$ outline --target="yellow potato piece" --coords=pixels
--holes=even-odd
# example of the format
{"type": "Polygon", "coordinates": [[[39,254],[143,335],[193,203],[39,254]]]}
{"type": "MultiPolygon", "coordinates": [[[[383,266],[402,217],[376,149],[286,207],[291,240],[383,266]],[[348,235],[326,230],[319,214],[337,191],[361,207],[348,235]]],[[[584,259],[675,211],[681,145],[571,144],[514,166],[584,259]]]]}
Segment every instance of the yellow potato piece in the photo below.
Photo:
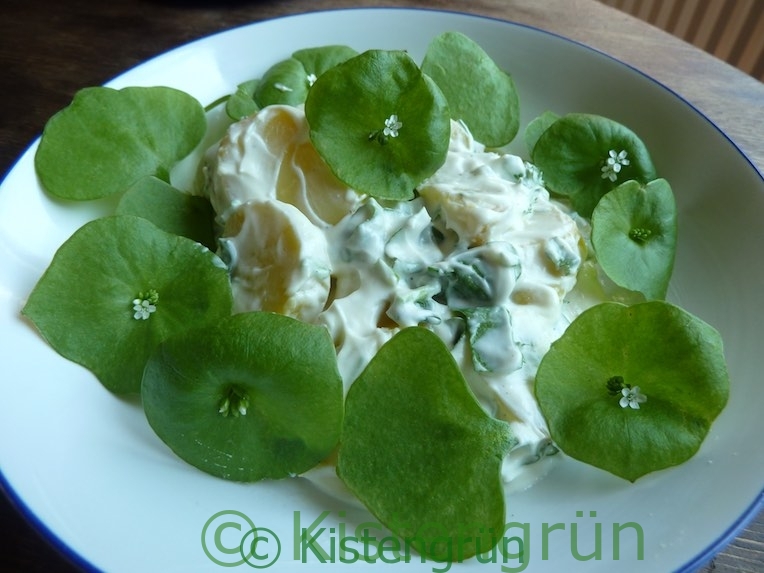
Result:
{"type": "Polygon", "coordinates": [[[224,222],[237,206],[253,200],[277,199],[295,206],[315,225],[323,228],[335,224],[344,216],[355,209],[361,199],[360,195],[336,178],[320,157],[310,141],[309,128],[302,109],[283,105],[272,105],[231,126],[217,148],[208,159],[209,193],[212,204],[219,218],[224,222]]]}
{"type": "Polygon", "coordinates": [[[280,313],[309,322],[314,321],[326,304],[329,295],[331,267],[326,240],[322,232],[316,227],[295,206],[276,200],[247,202],[232,212],[223,231],[222,239],[232,260],[231,279],[234,296],[234,312],[262,310],[280,313]]]}

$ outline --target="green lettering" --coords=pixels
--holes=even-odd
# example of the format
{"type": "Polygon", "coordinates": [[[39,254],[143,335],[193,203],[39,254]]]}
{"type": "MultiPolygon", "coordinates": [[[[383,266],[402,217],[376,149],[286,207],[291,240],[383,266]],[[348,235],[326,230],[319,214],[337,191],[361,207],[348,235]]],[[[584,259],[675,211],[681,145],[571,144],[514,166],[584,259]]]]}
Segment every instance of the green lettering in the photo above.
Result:
{"type": "Polygon", "coordinates": [[[634,530],[637,536],[637,560],[644,560],[644,534],[643,530],[639,524],[635,522],[628,522],[623,524],[617,523],[613,523],[613,560],[620,560],[620,532],[627,528],[635,529],[634,530]]]}

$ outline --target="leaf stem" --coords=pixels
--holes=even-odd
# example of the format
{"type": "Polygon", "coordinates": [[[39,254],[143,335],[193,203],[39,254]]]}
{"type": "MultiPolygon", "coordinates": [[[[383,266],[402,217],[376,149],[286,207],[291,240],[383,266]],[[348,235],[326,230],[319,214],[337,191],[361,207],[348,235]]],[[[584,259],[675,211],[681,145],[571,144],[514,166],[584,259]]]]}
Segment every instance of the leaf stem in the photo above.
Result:
{"type": "Polygon", "coordinates": [[[230,97],[230,93],[215,100],[204,107],[204,112],[207,113],[218,106],[226,102],[230,97]]]}

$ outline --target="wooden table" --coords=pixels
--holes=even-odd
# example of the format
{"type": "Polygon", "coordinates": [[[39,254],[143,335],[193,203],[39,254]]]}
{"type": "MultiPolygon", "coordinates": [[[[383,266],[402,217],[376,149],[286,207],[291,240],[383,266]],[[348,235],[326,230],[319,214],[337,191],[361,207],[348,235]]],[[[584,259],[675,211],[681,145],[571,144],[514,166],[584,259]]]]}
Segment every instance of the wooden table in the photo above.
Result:
{"type": "MultiPolygon", "coordinates": [[[[85,0],[4,0],[0,31],[0,173],[7,172],[15,160],[38,135],[47,118],[68,103],[76,90],[82,87],[101,84],[121,72],[177,45],[238,25],[279,16],[322,9],[358,6],[387,6],[441,8],[485,15],[528,24],[578,40],[635,66],[685,97],[721,128],[764,173],[764,145],[762,113],[764,109],[764,85],[732,67],[663,32],[593,0],[323,0],[112,0],[97,2],[85,0]]],[[[0,503],[0,568],[6,571],[40,572],[77,570],[36,534],[3,497],[0,503]]],[[[764,516],[763,512],[702,572],[764,572],[764,516]]]]}

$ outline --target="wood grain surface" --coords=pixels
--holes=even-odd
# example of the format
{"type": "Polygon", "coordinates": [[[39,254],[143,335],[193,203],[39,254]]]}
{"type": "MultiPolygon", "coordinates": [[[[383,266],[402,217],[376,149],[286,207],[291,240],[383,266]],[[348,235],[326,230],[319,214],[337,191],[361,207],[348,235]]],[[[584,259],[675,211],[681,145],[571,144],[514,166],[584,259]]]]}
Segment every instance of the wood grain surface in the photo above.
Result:
{"type": "MultiPolygon", "coordinates": [[[[712,119],[764,173],[764,84],[703,51],[629,15],[593,0],[394,0],[379,2],[368,0],[225,0],[113,0],[97,2],[85,0],[3,0],[0,32],[0,173],[5,173],[40,132],[47,118],[70,102],[74,93],[82,87],[102,84],[122,72],[158,54],[192,40],[250,22],[322,9],[364,6],[388,6],[454,10],[490,16],[532,25],[579,41],[625,61],[670,87],[712,119]]],[[[20,515],[8,500],[0,495],[0,570],[22,572],[75,572],[79,568],[57,553],[20,515]]],[[[764,572],[764,514],[758,515],[737,538],[701,572],[764,572]]]]}
{"type": "Polygon", "coordinates": [[[713,2],[692,0],[598,0],[608,5],[617,7],[681,38],[709,52],[760,80],[764,81],[764,2],[757,0],[714,0],[713,2]]]}

